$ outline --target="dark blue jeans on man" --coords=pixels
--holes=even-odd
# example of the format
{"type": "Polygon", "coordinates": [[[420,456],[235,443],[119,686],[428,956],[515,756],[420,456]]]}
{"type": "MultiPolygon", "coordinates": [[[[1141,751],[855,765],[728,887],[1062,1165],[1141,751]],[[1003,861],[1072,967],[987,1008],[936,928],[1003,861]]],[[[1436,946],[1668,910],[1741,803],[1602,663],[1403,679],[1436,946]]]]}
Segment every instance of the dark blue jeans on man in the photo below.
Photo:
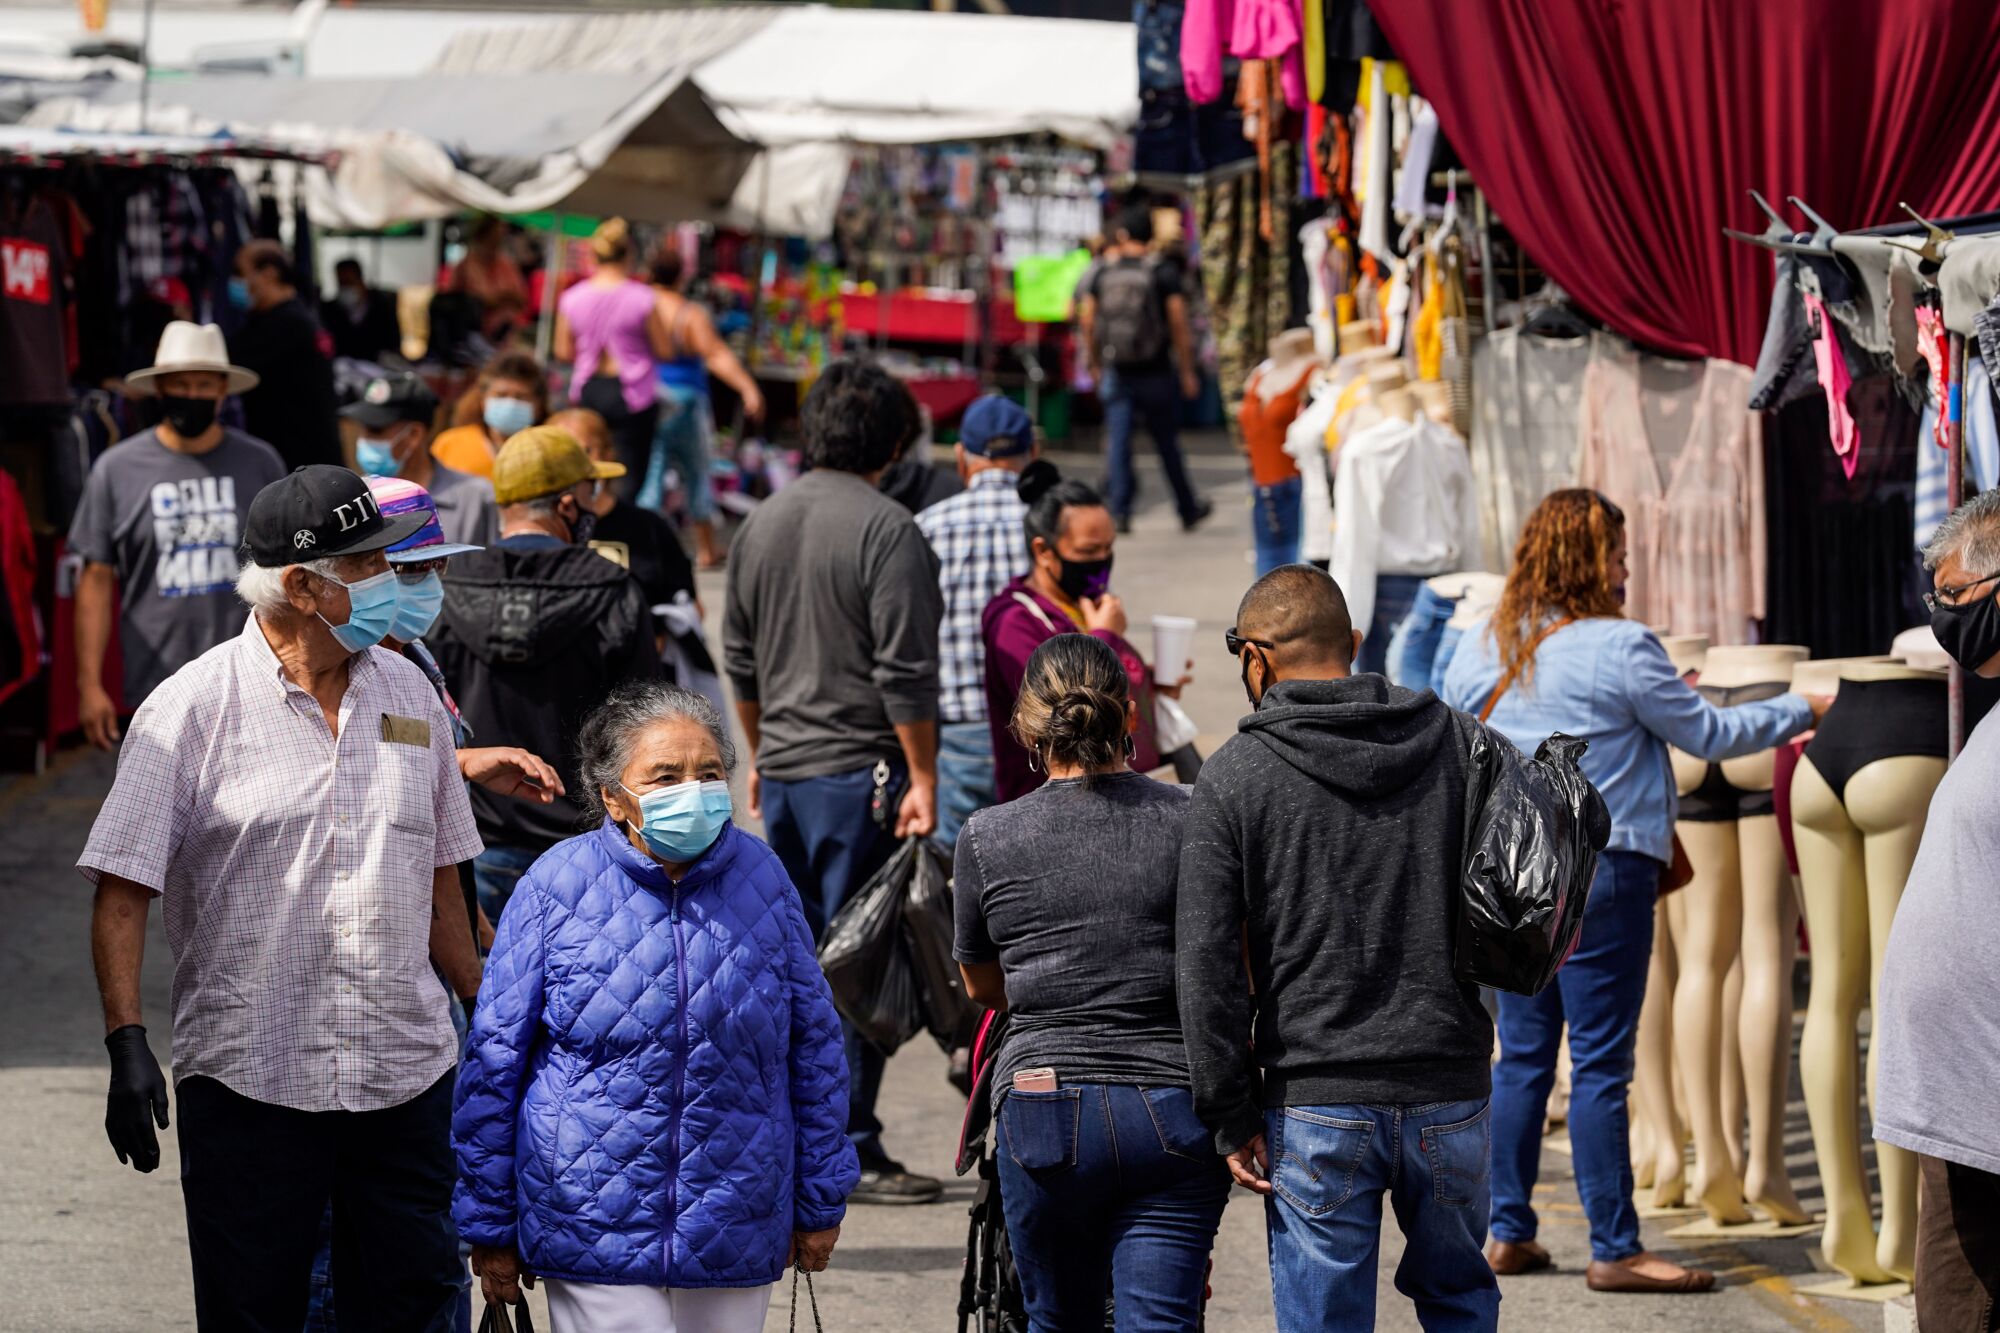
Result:
{"type": "Polygon", "coordinates": [[[339,1329],[453,1333],[466,1288],[466,1271],[449,1211],[456,1166],[449,1140],[455,1069],[410,1101],[381,1110],[309,1112],[257,1102],[206,1076],[189,1076],[176,1087],[176,1109],[198,1325],[205,1329],[304,1329],[308,1318],[314,1263],[331,1203],[332,1271],[339,1283],[334,1315],[339,1329]]]}
{"type": "Polygon", "coordinates": [[[496,927],[518,881],[542,854],[538,849],[504,846],[487,846],[474,861],[474,878],[479,906],[490,922],[496,927]]]}
{"type": "Polygon", "coordinates": [[[1406,1243],[1394,1284],[1413,1304],[1425,1333],[1488,1333],[1497,1327],[1500,1291],[1483,1253],[1490,1202],[1488,1108],[1484,1099],[1422,1105],[1338,1105],[1278,1108],[1265,1112],[1272,1190],[1266,1205],[1276,1322],[1280,1333],[1365,1333],[1374,1329],[1378,1257],[1383,1197],[1387,1193],[1406,1243]]]}
{"type": "Polygon", "coordinates": [[[1132,440],[1135,422],[1142,423],[1153,440],[1183,524],[1199,521],[1202,505],[1190,482],[1178,440],[1183,405],[1180,386],[1174,373],[1164,368],[1135,371],[1106,366],[1099,388],[1105,414],[1109,482],[1108,507],[1116,520],[1131,517],[1136,487],[1133,467],[1132,440]]]}
{"type": "Polygon", "coordinates": [[[1199,1326],[1209,1255],[1230,1188],[1230,1177],[1185,1088],[1081,1084],[1046,1092],[1007,1091],[997,1119],[996,1150],[1003,1210],[1031,1324],[1036,1333],[1103,1328],[1106,1293],[1113,1295],[1118,1330],[1188,1330],[1199,1326]]]}
{"type": "Polygon", "coordinates": [[[1588,1222],[1593,1259],[1613,1263],[1643,1251],[1629,1150],[1628,1091],[1652,945],[1660,863],[1635,851],[1604,851],[1587,900],[1577,948],[1549,986],[1533,998],[1503,992],[1498,996],[1500,1057],[1493,1072],[1493,1236],[1517,1244],[1536,1239],[1538,1218],[1530,1201],[1538,1176],[1543,1124],[1566,1022],[1573,1069],[1568,1122],[1577,1186],[1588,1222]]]}
{"type": "Polygon", "coordinates": [[[1302,480],[1295,476],[1269,486],[1255,486],[1253,493],[1252,532],[1257,576],[1261,577],[1275,569],[1298,561],[1301,543],[1302,480]]]}
{"type": "MultiPolygon", "coordinates": [[[[801,897],[805,916],[817,942],[840,909],[896,851],[893,827],[885,829],[876,823],[871,810],[875,786],[872,766],[843,773],[795,780],[761,779],[762,806],[767,839],[801,897]]],[[[875,1109],[887,1056],[872,1043],[862,1039],[843,1021],[850,1083],[848,1133],[866,1170],[887,1160],[875,1109]]],[[[900,759],[893,763],[888,787],[893,799],[906,787],[906,769],[900,759]]]]}
{"type": "Polygon", "coordinates": [[[973,813],[995,803],[995,775],[991,731],[986,720],[941,724],[938,759],[938,797],[937,826],[933,841],[949,856],[954,853],[959,832],[973,813]]]}

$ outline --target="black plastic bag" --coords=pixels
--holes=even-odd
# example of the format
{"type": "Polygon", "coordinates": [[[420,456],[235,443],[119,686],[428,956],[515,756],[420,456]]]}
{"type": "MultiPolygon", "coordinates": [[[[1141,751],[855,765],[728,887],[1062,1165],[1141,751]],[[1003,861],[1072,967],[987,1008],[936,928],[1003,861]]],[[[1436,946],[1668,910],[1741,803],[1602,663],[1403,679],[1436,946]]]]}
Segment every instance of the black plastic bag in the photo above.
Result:
{"type": "Polygon", "coordinates": [[[904,902],[904,917],[910,954],[919,981],[927,1030],[946,1052],[967,1042],[976,1022],[975,1007],[964,992],[963,980],[953,953],[955,923],[949,873],[945,859],[928,838],[912,838],[904,849],[915,848],[912,874],[904,902]]]}
{"type": "Polygon", "coordinates": [[[1546,986],[1576,946],[1598,855],[1609,839],[1610,821],[1604,802],[1578,766],[1588,743],[1560,733],[1548,737],[1529,761],[1500,734],[1462,716],[1469,748],[1465,858],[1455,936],[1454,971],[1461,981],[1533,996],[1546,986]]]}
{"type": "Polygon", "coordinates": [[[818,956],[838,1012],[866,1039],[888,1054],[925,1027],[918,979],[907,942],[902,913],[917,854],[914,842],[907,842],[834,917],[821,944],[818,956]]]}
{"type": "Polygon", "coordinates": [[[530,1308],[524,1296],[515,1308],[515,1316],[510,1318],[507,1307],[489,1302],[485,1305],[484,1312],[478,1327],[479,1333],[536,1333],[530,1308]]]}

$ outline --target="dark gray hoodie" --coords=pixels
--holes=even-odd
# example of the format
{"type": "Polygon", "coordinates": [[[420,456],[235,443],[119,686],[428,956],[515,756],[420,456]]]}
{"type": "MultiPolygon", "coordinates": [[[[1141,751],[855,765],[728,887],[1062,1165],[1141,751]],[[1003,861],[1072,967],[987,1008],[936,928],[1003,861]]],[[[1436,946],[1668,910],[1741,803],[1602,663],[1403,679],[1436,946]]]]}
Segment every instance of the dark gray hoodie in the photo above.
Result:
{"type": "Polygon", "coordinates": [[[1184,829],[1176,926],[1178,997],[1197,1107],[1226,1153],[1264,1131],[1260,1107],[1447,1102],[1488,1096],[1492,1027],[1474,988],[1457,982],[1452,969],[1453,923],[1464,851],[1466,754],[1452,711],[1428,691],[1414,693],[1371,674],[1330,681],[1280,681],[1201,770],[1184,829]]]}

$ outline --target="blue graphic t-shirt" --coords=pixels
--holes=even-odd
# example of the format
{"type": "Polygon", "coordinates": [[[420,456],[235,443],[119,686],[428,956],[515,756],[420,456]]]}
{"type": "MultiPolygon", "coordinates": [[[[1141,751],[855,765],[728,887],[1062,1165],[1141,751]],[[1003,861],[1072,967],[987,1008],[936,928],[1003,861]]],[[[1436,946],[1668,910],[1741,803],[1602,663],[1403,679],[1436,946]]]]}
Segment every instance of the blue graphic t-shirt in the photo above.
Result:
{"type": "Polygon", "coordinates": [[[237,552],[246,511],[259,489],[284,475],[284,465],[274,448],[241,432],[226,429],[221,443],[206,453],[192,456],[169,449],[148,429],[106,450],[93,467],[69,533],[68,550],[86,561],[114,567],[121,596],[120,640],[124,664],[124,709],[133,711],[159,683],[206,650],[241,634],[247,610],[236,596],[237,552]]]}

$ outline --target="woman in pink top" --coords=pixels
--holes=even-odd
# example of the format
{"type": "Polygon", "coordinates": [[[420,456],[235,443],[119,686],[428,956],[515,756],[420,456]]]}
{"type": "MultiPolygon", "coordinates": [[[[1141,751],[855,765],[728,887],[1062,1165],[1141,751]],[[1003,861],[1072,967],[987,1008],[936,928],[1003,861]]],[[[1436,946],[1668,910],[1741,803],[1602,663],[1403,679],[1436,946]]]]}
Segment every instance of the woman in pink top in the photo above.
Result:
{"type": "Polygon", "coordinates": [[[599,226],[590,240],[595,266],[592,276],[561,295],[554,335],[554,355],[572,365],[571,403],[599,412],[609,426],[619,460],[626,465],[626,476],[614,483],[621,498],[629,499],[646,473],[658,412],[655,367],[672,352],[671,341],[658,315],[656,294],[630,272],[633,244],[625,220],[613,217],[599,226]]]}

